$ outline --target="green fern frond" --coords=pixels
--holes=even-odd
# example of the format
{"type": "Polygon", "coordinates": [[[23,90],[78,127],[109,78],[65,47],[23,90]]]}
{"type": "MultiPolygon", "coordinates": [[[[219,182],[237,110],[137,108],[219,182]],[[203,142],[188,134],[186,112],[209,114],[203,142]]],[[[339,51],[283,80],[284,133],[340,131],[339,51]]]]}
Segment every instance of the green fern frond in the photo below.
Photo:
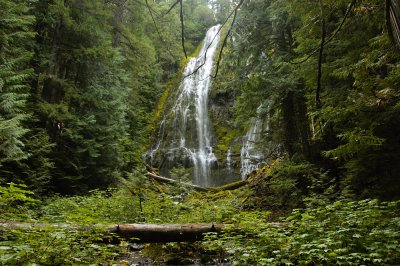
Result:
{"type": "Polygon", "coordinates": [[[384,143],[385,139],[375,136],[369,131],[357,129],[351,132],[348,132],[339,136],[340,139],[348,143],[341,145],[335,149],[323,152],[324,156],[332,158],[336,160],[348,160],[352,158],[361,152],[372,148],[381,146],[384,143]]]}

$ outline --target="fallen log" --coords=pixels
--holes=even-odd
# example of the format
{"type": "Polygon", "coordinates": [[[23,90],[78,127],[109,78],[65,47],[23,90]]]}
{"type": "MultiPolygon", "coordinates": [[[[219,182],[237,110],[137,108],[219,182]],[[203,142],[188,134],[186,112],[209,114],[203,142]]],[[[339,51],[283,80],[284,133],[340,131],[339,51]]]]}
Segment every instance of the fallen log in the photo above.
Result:
{"type": "Polygon", "coordinates": [[[157,174],[150,172],[148,172],[144,175],[147,177],[151,179],[153,179],[159,182],[168,184],[181,185],[191,187],[195,190],[197,191],[208,192],[209,190],[210,189],[206,188],[196,185],[188,183],[182,182],[172,179],[157,175],[157,174]]]}
{"type": "MultiPolygon", "coordinates": [[[[234,230],[240,231],[240,226],[229,224],[168,224],[118,224],[106,226],[107,225],[94,225],[87,227],[82,227],[70,224],[52,224],[36,223],[14,222],[0,222],[0,231],[17,229],[22,230],[26,230],[50,228],[61,228],[67,230],[77,230],[86,231],[94,228],[98,229],[102,227],[105,231],[104,236],[104,241],[111,243],[118,243],[120,238],[129,240],[130,242],[141,243],[155,243],[178,242],[189,242],[202,241],[205,233],[221,233],[224,228],[229,228],[230,231],[234,230]]],[[[270,226],[277,228],[287,226],[287,223],[270,223],[270,226]]]]}
{"type": "Polygon", "coordinates": [[[6,230],[14,230],[16,229],[29,231],[34,229],[57,228],[61,228],[67,230],[72,230],[85,231],[94,228],[98,229],[101,228],[105,229],[104,239],[108,242],[116,242],[120,238],[129,240],[130,242],[141,243],[154,243],[177,242],[190,242],[199,241],[203,239],[205,233],[213,232],[218,233],[227,225],[221,224],[120,224],[105,226],[107,225],[95,225],[87,227],[80,227],[76,225],[68,224],[52,224],[36,223],[14,222],[0,222],[0,232],[6,230]]]}
{"type": "Polygon", "coordinates": [[[212,233],[210,232],[220,233],[222,229],[226,226],[222,224],[121,224],[108,227],[108,231],[114,233],[120,237],[125,239],[129,239],[134,242],[143,243],[152,243],[175,242],[190,242],[199,241],[203,239],[205,233],[212,233]]]}
{"type": "Polygon", "coordinates": [[[244,180],[241,180],[226,184],[221,186],[215,187],[203,187],[196,185],[191,184],[189,183],[181,182],[176,180],[161,176],[151,172],[147,172],[145,175],[149,178],[157,181],[163,183],[176,185],[180,185],[192,187],[194,190],[204,192],[216,192],[230,190],[234,190],[244,186],[248,184],[249,180],[248,179],[244,180]]]}
{"type": "Polygon", "coordinates": [[[244,180],[241,180],[226,184],[221,186],[215,187],[210,188],[211,191],[219,192],[220,191],[234,190],[242,187],[248,184],[249,183],[248,179],[244,180]]]}

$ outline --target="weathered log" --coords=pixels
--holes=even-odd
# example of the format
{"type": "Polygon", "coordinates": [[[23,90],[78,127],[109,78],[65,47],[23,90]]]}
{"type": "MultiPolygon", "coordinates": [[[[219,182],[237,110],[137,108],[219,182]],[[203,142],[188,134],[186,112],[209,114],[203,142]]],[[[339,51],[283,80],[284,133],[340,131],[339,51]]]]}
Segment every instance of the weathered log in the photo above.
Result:
{"type": "Polygon", "coordinates": [[[133,242],[144,243],[152,243],[175,242],[190,242],[199,241],[203,239],[205,233],[215,232],[216,233],[220,233],[222,229],[226,226],[222,224],[121,224],[108,227],[108,231],[117,234],[119,237],[132,240],[133,242]]]}
{"type": "Polygon", "coordinates": [[[169,184],[181,185],[191,187],[195,190],[198,191],[206,192],[210,189],[199,186],[188,183],[182,182],[172,179],[157,175],[157,174],[150,172],[148,172],[145,174],[147,178],[153,179],[159,182],[169,184]]]}
{"type": "Polygon", "coordinates": [[[177,242],[193,242],[202,240],[205,233],[215,232],[220,233],[225,226],[224,224],[119,224],[107,226],[103,225],[95,225],[88,227],[80,227],[76,225],[66,224],[50,224],[36,223],[14,222],[0,222],[0,231],[17,229],[30,231],[29,230],[40,228],[62,228],[68,230],[79,230],[84,231],[93,228],[105,228],[105,238],[108,241],[112,240],[114,243],[117,238],[110,237],[110,233],[117,236],[119,238],[130,240],[131,242],[142,243],[154,243],[177,242]]]}
{"type": "Polygon", "coordinates": [[[203,187],[191,184],[190,183],[180,182],[176,180],[161,176],[151,172],[147,172],[145,175],[149,178],[157,181],[163,183],[178,185],[188,186],[193,188],[194,190],[204,192],[216,192],[228,190],[234,190],[244,186],[250,182],[246,179],[247,180],[241,180],[226,184],[221,186],[215,187],[203,187]]]}
{"type": "Polygon", "coordinates": [[[215,187],[210,188],[211,191],[219,192],[220,191],[234,190],[242,187],[248,184],[249,182],[249,180],[247,178],[246,180],[242,180],[226,184],[221,186],[215,187]]]}
{"type": "MultiPolygon", "coordinates": [[[[105,230],[104,241],[111,242],[111,243],[118,242],[118,238],[126,239],[131,242],[142,243],[154,243],[177,242],[188,242],[201,241],[204,237],[204,233],[220,233],[225,228],[229,227],[229,230],[236,230],[240,233],[240,226],[225,224],[118,224],[106,226],[107,225],[95,225],[87,227],[80,227],[76,225],[68,224],[51,224],[35,223],[13,222],[0,222],[0,231],[17,229],[24,230],[31,230],[37,228],[62,228],[66,230],[79,230],[84,231],[93,228],[104,228],[105,230]]],[[[270,223],[270,226],[275,228],[287,226],[287,223],[270,223]]]]}

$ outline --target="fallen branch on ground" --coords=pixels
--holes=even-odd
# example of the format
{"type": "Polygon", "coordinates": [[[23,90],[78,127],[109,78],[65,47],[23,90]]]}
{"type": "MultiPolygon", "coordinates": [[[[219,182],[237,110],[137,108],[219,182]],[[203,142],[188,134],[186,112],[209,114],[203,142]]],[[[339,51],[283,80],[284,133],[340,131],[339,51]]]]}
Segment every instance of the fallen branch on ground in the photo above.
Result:
{"type": "Polygon", "coordinates": [[[150,172],[148,172],[144,175],[147,177],[151,179],[153,179],[159,182],[169,184],[181,185],[191,187],[197,191],[207,192],[210,189],[188,183],[182,182],[169,178],[157,175],[157,174],[150,172]]]}
{"type": "Polygon", "coordinates": [[[246,180],[242,180],[231,183],[226,184],[218,187],[207,187],[207,188],[192,184],[178,181],[170,178],[164,177],[148,171],[148,172],[144,175],[150,179],[153,179],[159,182],[169,184],[177,185],[181,185],[191,187],[195,190],[197,191],[206,192],[216,192],[230,190],[234,190],[242,187],[246,185],[250,181],[246,180]]]}

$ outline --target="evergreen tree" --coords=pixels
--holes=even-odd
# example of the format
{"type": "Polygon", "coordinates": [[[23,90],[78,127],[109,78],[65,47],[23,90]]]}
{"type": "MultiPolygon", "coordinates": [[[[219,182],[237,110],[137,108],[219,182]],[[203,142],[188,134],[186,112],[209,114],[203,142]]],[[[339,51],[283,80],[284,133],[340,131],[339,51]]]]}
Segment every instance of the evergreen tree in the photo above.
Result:
{"type": "Polygon", "coordinates": [[[29,14],[30,6],[31,2],[21,1],[12,1],[2,0],[0,3],[0,168],[2,163],[12,161],[18,161],[28,158],[29,154],[24,148],[23,137],[28,131],[23,122],[30,118],[30,116],[26,109],[26,101],[29,90],[29,79],[32,73],[29,63],[32,55],[32,42],[34,34],[32,30],[32,25],[34,22],[34,17],[29,14]]]}
{"type": "Polygon", "coordinates": [[[121,142],[126,136],[126,122],[125,118],[126,106],[123,99],[127,92],[125,87],[127,80],[125,72],[122,68],[123,60],[119,52],[112,44],[112,28],[110,24],[112,13],[102,2],[96,1],[39,1],[36,15],[38,19],[37,27],[39,34],[38,40],[41,47],[36,56],[38,64],[36,69],[38,77],[36,91],[39,117],[43,126],[47,129],[47,133],[55,144],[51,155],[55,163],[53,185],[59,190],[65,192],[72,192],[78,190],[84,190],[88,187],[104,186],[115,181],[119,174],[119,170],[122,164],[121,153],[121,142]]]}

